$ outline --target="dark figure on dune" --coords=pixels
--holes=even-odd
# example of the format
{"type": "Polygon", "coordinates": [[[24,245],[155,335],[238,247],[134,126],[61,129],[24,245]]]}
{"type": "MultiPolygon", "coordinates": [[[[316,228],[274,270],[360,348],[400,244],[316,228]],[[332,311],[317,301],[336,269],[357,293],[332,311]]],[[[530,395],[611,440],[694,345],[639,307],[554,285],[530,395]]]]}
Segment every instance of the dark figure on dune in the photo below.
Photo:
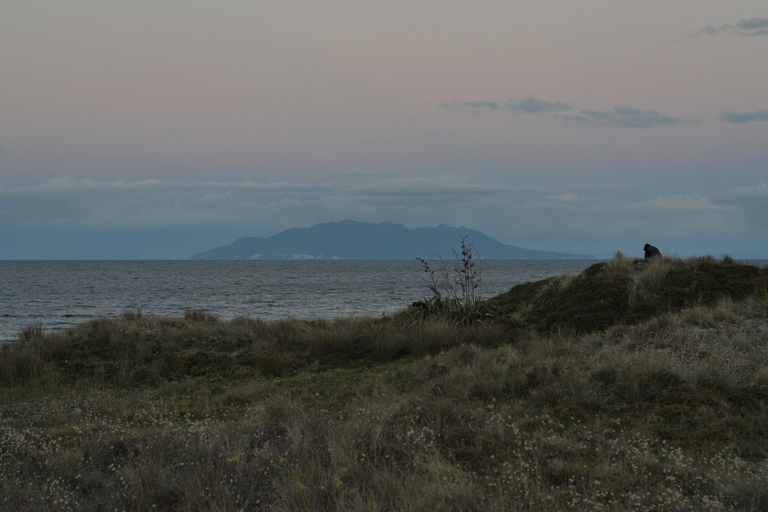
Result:
{"type": "Polygon", "coordinates": [[[650,245],[649,244],[645,244],[644,248],[645,254],[644,258],[647,260],[654,257],[658,256],[662,256],[658,248],[650,245]]]}

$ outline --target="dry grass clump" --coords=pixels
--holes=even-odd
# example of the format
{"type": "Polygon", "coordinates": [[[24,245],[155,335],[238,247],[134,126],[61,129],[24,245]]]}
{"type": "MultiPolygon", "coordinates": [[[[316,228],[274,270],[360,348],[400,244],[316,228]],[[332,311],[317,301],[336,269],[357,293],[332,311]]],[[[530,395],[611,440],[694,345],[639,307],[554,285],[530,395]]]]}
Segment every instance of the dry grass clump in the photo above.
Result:
{"type": "Polygon", "coordinates": [[[633,296],[637,299],[639,295],[640,300],[652,300],[660,296],[663,290],[663,285],[666,278],[675,265],[672,259],[665,257],[656,257],[646,261],[643,266],[643,271],[637,274],[634,280],[633,296]]]}
{"type": "Polygon", "coordinates": [[[574,283],[579,277],[568,274],[565,274],[560,276],[554,276],[544,281],[540,291],[542,295],[558,294],[566,291],[570,285],[574,283]]]}
{"type": "Polygon", "coordinates": [[[137,309],[134,313],[134,311],[127,310],[123,312],[123,318],[127,320],[138,320],[142,318],[143,317],[143,313],[141,309],[137,309]]]}
{"type": "Polygon", "coordinates": [[[184,319],[188,321],[196,322],[213,323],[217,322],[218,320],[215,316],[201,310],[186,310],[184,313],[184,319]]]}
{"type": "Polygon", "coordinates": [[[26,342],[43,337],[45,334],[45,329],[40,324],[37,324],[24,327],[19,334],[19,342],[26,342]]]}
{"type": "Polygon", "coordinates": [[[606,275],[611,276],[627,276],[632,274],[635,266],[635,259],[624,255],[621,251],[616,251],[612,259],[604,261],[602,268],[606,275]]]}
{"type": "Polygon", "coordinates": [[[688,379],[702,378],[706,379],[725,378],[734,382],[756,384],[768,364],[768,324],[764,320],[766,313],[766,302],[754,299],[738,302],[725,299],[713,307],[698,307],[675,314],[668,314],[631,328],[620,328],[613,332],[620,332],[620,342],[615,349],[620,352],[654,349],[662,353],[665,361],[675,364],[684,369],[688,379]]]}

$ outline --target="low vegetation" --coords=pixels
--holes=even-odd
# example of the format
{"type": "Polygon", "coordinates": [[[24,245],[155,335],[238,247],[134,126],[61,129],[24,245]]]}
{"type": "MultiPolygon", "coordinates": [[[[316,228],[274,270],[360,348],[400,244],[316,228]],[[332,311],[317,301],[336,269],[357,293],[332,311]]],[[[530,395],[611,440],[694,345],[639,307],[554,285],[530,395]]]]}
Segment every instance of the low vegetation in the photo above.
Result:
{"type": "Polygon", "coordinates": [[[506,320],[519,326],[544,331],[569,332],[577,334],[602,330],[618,324],[633,325],[667,313],[698,306],[712,306],[722,299],[741,300],[751,297],[768,298],[768,269],[737,262],[727,257],[721,261],[708,257],[686,259],[659,257],[647,261],[630,259],[619,252],[610,260],[593,265],[578,276],[558,276],[518,286],[488,301],[494,307],[507,313],[506,320]]]}
{"type": "Polygon", "coordinates": [[[439,263],[434,268],[424,258],[417,258],[430,278],[431,282],[430,290],[431,296],[413,304],[405,314],[411,322],[429,320],[435,320],[447,322],[457,325],[468,325],[492,322],[500,311],[489,301],[483,300],[482,289],[482,259],[471,244],[466,243],[466,236],[460,240],[460,252],[454,251],[454,259],[449,263],[438,256],[439,263]]]}
{"type": "Polygon", "coordinates": [[[222,322],[204,312],[190,311],[182,318],[155,318],[135,312],[118,319],[99,319],[57,334],[30,327],[0,352],[0,507],[9,510],[578,510],[767,510],[768,498],[768,270],[727,260],[658,258],[642,264],[618,254],[613,260],[595,265],[579,276],[562,276],[519,286],[482,304],[495,312],[470,323],[409,309],[391,317],[267,322],[243,318],[222,322]]]}

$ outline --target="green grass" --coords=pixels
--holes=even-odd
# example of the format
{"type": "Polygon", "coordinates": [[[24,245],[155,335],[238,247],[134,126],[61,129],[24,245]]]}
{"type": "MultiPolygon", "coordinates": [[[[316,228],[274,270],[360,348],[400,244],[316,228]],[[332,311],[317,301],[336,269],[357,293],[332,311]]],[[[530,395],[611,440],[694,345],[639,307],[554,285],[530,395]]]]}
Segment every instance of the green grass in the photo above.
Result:
{"type": "Polygon", "coordinates": [[[766,510],[768,503],[768,303],[759,286],[766,270],[728,262],[699,259],[657,261],[642,266],[622,261],[591,267],[582,276],[554,278],[517,287],[493,300],[507,308],[495,321],[466,326],[442,320],[414,321],[407,311],[392,318],[265,322],[241,318],[226,322],[194,311],[174,320],[129,313],[118,319],[93,321],[59,334],[32,329],[0,352],[0,508],[11,510],[655,510],[766,510]],[[556,304],[569,312],[548,311],[556,304]]]}
{"type": "Polygon", "coordinates": [[[654,258],[648,262],[633,260],[618,253],[612,260],[595,264],[576,277],[569,276],[555,277],[518,286],[488,301],[494,308],[506,312],[508,321],[526,328],[533,328],[539,331],[585,333],[603,330],[617,324],[635,324],[665,313],[699,305],[712,305],[724,298],[742,300],[748,297],[765,297],[768,284],[768,269],[736,262],[729,258],[719,262],[709,257],[684,260],[677,258],[654,258]]]}

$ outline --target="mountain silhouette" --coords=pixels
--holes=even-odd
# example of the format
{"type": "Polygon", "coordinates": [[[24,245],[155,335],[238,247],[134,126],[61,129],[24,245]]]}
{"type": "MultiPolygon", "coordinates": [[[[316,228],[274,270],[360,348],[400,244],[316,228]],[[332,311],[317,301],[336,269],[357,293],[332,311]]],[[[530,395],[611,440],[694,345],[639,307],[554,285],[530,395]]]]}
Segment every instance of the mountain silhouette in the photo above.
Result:
{"type": "Polygon", "coordinates": [[[433,259],[439,256],[445,259],[454,257],[452,250],[459,250],[461,239],[466,236],[466,242],[472,245],[483,259],[593,259],[592,255],[533,250],[504,244],[476,230],[464,227],[456,228],[442,224],[436,227],[407,228],[403,225],[386,222],[375,224],[345,220],[320,224],[307,228],[291,228],[269,237],[262,238],[248,237],[240,238],[230,245],[218,247],[194,255],[191,259],[206,260],[258,259],[267,260],[328,260],[335,259],[358,260],[379,260],[424,258],[433,259]]]}

